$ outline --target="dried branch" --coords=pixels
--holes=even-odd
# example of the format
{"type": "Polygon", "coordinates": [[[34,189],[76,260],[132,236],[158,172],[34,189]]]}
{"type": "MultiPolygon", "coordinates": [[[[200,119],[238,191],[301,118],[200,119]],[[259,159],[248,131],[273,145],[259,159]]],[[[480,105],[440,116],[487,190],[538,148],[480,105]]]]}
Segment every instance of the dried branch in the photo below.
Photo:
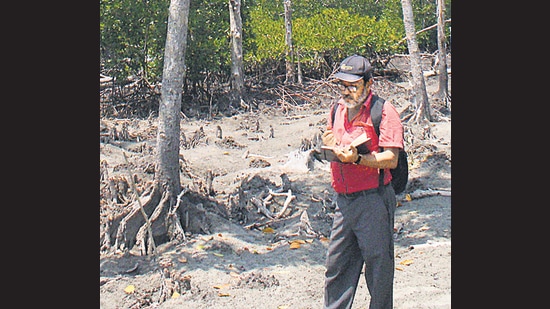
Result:
{"type": "Polygon", "coordinates": [[[292,200],[296,199],[296,195],[292,195],[292,192],[290,188],[287,193],[275,193],[270,190],[270,194],[280,196],[287,196],[283,205],[283,208],[273,217],[276,219],[280,218],[285,212],[289,205],[292,200]]]}
{"type": "MultiPolygon", "coordinates": [[[[417,35],[424,32],[432,29],[437,27],[437,24],[433,24],[433,25],[427,27],[416,32],[415,34],[417,35]]],[[[407,37],[403,38],[395,44],[395,46],[399,45],[404,42],[406,41],[407,37]]],[[[443,22],[445,23],[451,23],[452,19],[448,19],[443,22]]]]}
{"type": "Polygon", "coordinates": [[[243,153],[242,158],[246,159],[246,158],[250,157],[254,157],[264,159],[272,159],[276,157],[272,156],[268,156],[256,154],[251,154],[250,155],[249,150],[246,150],[244,154],[243,153]]]}
{"type": "Polygon", "coordinates": [[[427,190],[417,190],[413,192],[406,195],[403,199],[406,200],[411,200],[418,199],[426,197],[435,196],[442,196],[451,197],[451,191],[449,190],[437,190],[429,189],[427,190]]]}
{"type": "Polygon", "coordinates": [[[244,228],[249,229],[249,230],[253,228],[258,228],[276,223],[281,222],[292,219],[298,216],[297,212],[292,215],[287,217],[276,219],[271,219],[264,222],[255,222],[251,224],[244,226],[244,228]]]}
{"type": "Polygon", "coordinates": [[[267,208],[263,200],[259,199],[255,197],[252,197],[250,200],[251,203],[255,205],[258,209],[258,213],[262,213],[267,217],[270,219],[273,219],[273,213],[267,209],[267,208]]]}

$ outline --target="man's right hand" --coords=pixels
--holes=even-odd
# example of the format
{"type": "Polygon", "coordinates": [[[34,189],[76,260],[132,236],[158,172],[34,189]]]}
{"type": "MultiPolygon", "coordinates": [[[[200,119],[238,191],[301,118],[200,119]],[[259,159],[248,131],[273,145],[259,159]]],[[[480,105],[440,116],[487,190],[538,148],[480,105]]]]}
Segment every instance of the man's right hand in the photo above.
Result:
{"type": "Polygon", "coordinates": [[[323,133],[322,138],[323,144],[326,146],[334,146],[336,145],[336,141],[334,136],[332,130],[327,130],[323,133]]]}

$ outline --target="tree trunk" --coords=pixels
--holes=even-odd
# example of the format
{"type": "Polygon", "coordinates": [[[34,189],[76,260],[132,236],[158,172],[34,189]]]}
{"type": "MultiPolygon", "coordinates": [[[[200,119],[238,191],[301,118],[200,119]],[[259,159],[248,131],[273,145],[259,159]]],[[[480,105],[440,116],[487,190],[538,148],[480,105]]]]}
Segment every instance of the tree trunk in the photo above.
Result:
{"type": "Polygon", "coordinates": [[[426,88],[421,65],[420,54],[419,48],[416,39],[416,35],[413,12],[411,2],[410,0],[401,0],[404,24],[407,39],[410,61],[413,84],[413,89],[415,96],[415,105],[416,109],[413,117],[410,118],[412,122],[419,123],[426,119],[432,121],[428,100],[426,88]]]}
{"type": "Polygon", "coordinates": [[[294,83],[295,81],[294,58],[294,52],[292,40],[292,5],[291,0],[284,0],[285,20],[285,32],[286,54],[285,60],[286,66],[286,73],[285,84],[290,83],[294,83]]]}
{"type": "Polygon", "coordinates": [[[302,75],[301,64],[300,59],[300,55],[299,51],[296,51],[295,54],[297,62],[297,78],[298,84],[302,85],[303,80],[302,75]]]}
{"type": "Polygon", "coordinates": [[[437,95],[445,104],[446,107],[450,107],[449,104],[450,99],[448,91],[448,77],[447,72],[446,53],[447,55],[445,44],[446,40],[445,33],[445,0],[437,0],[437,9],[438,13],[437,26],[438,58],[438,65],[436,69],[437,70],[438,78],[439,85],[437,95]]]}
{"type": "Polygon", "coordinates": [[[229,0],[230,26],[231,48],[231,58],[232,62],[231,71],[232,72],[231,79],[231,90],[232,94],[231,99],[232,106],[239,106],[242,98],[242,92],[244,87],[243,64],[242,39],[242,23],[240,7],[241,9],[241,0],[229,0]]]}
{"type": "Polygon", "coordinates": [[[179,170],[179,156],[180,114],[182,98],[182,93],[185,70],[184,66],[189,7],[190,0],[171,0],[164,59],[164,63],[161,92],[161,97],[159,107],[159,120],[157,136],[157,146],[158,166],[155,172],[155,181],[161,184],[170,186],[169,193],[177,195],[180,187],[179,170]]]}
{"type": "Polygon", "coordinates": [[[184,237],[182,229],[174,228],[174,225],[180,227],[179,213],[172,211],[176,205],[178,194],[181,190],[179,167],[180,123],[180,116],[183,86],[185,74],[185,55],[187,42],[188,20],[190,0],[171,0],[169,12],[166,44],[165,51],[161,95],[159,106],[159,120],[157,136],[157,165],[155,169],[155,187],[163,190],[166,195],[162,200],[168,205],[164,206],[162,202],[156,207],[162,207],[158,218],[166,223],[161,225],[161,233],[166,233],[170,240],[184,237]]]}
{"type": "Polygon", "coordinates": [[[120,250],[129,249],[140,255],[155,254],[155,242],[163,242],[176,239],[180,240],[185,238],[180,219],[180,215],[176,207],[179,193],[181,189],[179,170],[179,155],[180,115],[185,68],[184,64],[190,0],[171,0],[169,12],[160,103],[159,110],[157,140],[157,155],[154,181],[151,190],[143,200],[138,196],[130,206],[132,210],[120,221],[117,228],[115,248],[120,250]]]}

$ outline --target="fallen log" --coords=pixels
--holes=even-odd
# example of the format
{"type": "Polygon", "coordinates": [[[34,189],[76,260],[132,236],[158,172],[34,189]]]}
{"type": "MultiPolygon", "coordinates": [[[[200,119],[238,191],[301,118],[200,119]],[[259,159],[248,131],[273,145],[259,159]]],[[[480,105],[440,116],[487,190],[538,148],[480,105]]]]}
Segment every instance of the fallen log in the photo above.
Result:
{"type": "Polygon", "coordinates": [[[451,191],[449,190],[442,189],[438,190],[429,189],[425,190],[416,190],[403,196],[402,200],[408,201],[421,198],[435,196],[442,196],[451,197],[451,191]]]}

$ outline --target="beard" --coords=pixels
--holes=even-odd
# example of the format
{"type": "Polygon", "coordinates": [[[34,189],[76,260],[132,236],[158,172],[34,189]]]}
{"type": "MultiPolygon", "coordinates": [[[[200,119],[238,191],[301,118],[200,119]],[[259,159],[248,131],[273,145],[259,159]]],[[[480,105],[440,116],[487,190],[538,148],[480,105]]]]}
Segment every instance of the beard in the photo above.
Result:
{"type": "Polygon", "coordinates": [[[352,95],[344,95],[343,99],[347,108],[352,109],[356,108],[363,104],[367,98],[369,94],[365,91],[367,89],[363,89],[365,90],[355,99],[352,95]]]}

